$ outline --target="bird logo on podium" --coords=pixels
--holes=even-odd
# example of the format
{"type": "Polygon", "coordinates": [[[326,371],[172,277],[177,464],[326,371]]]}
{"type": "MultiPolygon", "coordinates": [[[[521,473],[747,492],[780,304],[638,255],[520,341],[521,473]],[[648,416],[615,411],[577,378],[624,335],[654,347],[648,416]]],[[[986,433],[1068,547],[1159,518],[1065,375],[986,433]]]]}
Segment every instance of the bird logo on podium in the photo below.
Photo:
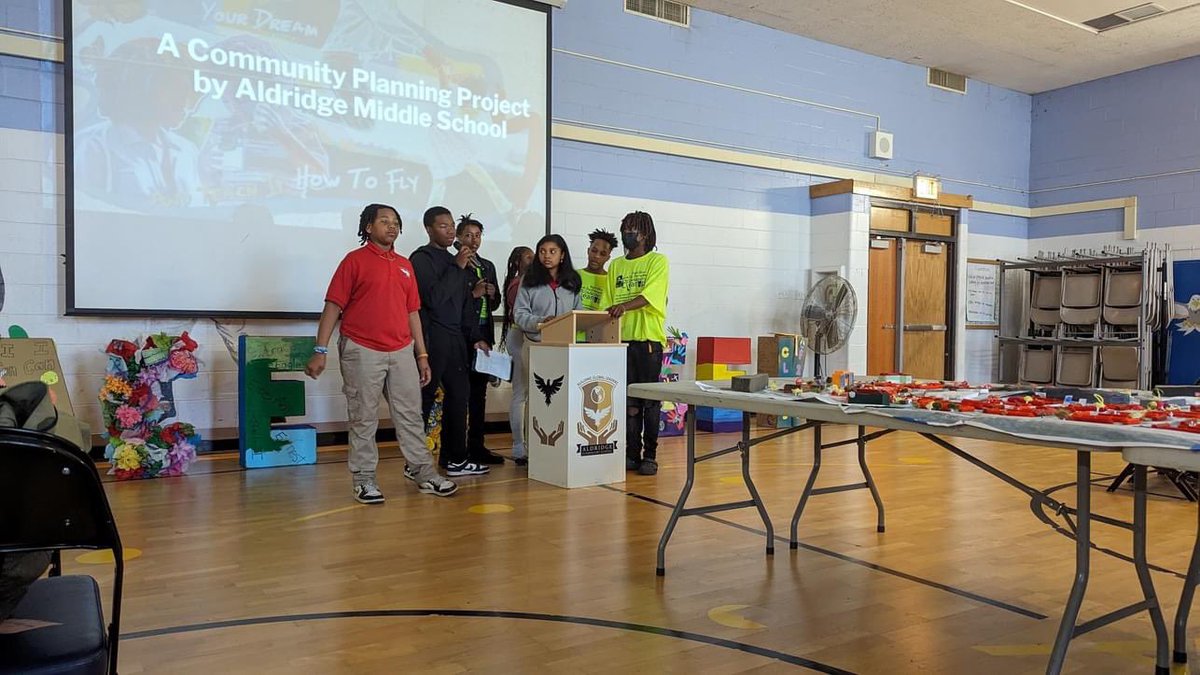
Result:
{"type": "Polygon", "coordinates": [[[544,395],[546,405],[550,406],[553,395],[561,389],[565,376],[561,376],[551,381],[544,379],[535,373],[534,375],[536,388],[544,395]]]}
{"type": "Polygon", "coordinates": [[[580,383],[582,414],[582,420],[577,425],[578,432],[585,440],[588,446],[603,446],[608,444],[618,427],[618,421],[616,417],[613,404],[614,382],[606,378],[592,378],[580,383]]]}

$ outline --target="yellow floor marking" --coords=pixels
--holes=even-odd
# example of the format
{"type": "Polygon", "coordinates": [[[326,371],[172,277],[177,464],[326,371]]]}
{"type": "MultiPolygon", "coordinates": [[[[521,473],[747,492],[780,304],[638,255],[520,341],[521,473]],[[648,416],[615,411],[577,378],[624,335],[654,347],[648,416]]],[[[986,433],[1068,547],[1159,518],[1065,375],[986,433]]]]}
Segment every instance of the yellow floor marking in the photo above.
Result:
{"type": "Polygon", "coordinates": [[[766,628],[767,627],[743,616],[739,612],[749,607],[748,605],[736,605],[730,605],[718,606],[708,611],[708,618],[716,623],[727,627],[744,630],[754,630],[766,628]]]}
{"type": "Polygon", "coordinates": [[[516,510],[512,506],[505,504],[477,504],[468,508],[469,513],[480,514],[508,513],[516,510]]]}

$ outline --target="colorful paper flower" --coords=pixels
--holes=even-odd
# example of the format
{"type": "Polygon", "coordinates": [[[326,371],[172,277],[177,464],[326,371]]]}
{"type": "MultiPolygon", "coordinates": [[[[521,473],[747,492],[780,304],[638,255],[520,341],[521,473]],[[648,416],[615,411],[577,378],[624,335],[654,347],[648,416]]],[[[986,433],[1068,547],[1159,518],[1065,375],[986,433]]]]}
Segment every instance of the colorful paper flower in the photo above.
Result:
{"type": "Polygon", "coordinates": [[[162,427],[161,433],[161,437],[164,442],[170,445],[175,445],[185,441],[190,436],[194,434],[194,428],[190,425],[177,422],[162,427]]]}
{"type": "Polygon", "coordinates": [[[116,356],[121,359],[127,361],[133,358],[137,352],[137,347],[135,343],[119,339],[115,339],[111,341],[106,349],[106,353],[116,356]]]}
{"type": "Polygon", "coordinates": [[[101,398],[112,396],[124,398],[129,396],[133,389],[128,382],[122,379],[110,375],[105,378],[105,384],[101,392],[101,398]]]}
{"type": "Polygon", "coordinates": [[[182,350],[171,351],[168,361],[171,367],[186,375],[195,374],[198,369],[196,358],[190,352],[182,350]]]}
{"type": "Polygon", "coordinates": [[[186,334],[175,336],[159,333],[146,338],[141,349],[135,341],[112,340],[105,351],[110,359],[99,395],[107,438],[105,453],[111,464],[109,473],[122,480],[183,475],[194,460],[196,443],[200,440],[192,425],[177,421],[163,426],[161,422],[165,415],[174,415],[168,383],[180,377],[194,377],[199,367],[193,352],[199,345],[186,334]]]}
{"type": "Polygon", "coordinates": [[[167,475],[177,476],[184,474],[195,457],[195,447],[190,443],[185,440],[174,445],[170,449],[168,455],[169,463],[169,467],[166,471],[167,475]]]}
{"type": "Polygon", "coordinates": [[[138,410],[128,405],[120,405],[116,411],[116,417],[122,427],[132,428],[142,421],[142,413],[138,410]]]}
{"type": "Polygon", "coordinates": [[[155,407],[157,401],[151,389],[147,384],[140,383],[134,387],[128,397],[129,405],[142,409],[155,407]]]}
{"type": "Polygon", "coordinates": [[[160,381],[160,374],[158,370],[153,368],[147,368],[140,371],[136,377],[137,384],[151,385],[160,381]]]}
{"type": "Polygon", "coordinates": [[[139,468],[141,464],[141,458],[137,450],[133,444],[126,444],[119,447],[114,455],[113,460],[117,469],[126,470],[133,470],[139,468]]]}
{"type": "Polygon", "coordinates": [[[182,348],[190,352],[194,351],[198,348],[198,344],[194,340],[190,338],[187,331],[184,331],[174,345],[182,345],[182,348]]]}

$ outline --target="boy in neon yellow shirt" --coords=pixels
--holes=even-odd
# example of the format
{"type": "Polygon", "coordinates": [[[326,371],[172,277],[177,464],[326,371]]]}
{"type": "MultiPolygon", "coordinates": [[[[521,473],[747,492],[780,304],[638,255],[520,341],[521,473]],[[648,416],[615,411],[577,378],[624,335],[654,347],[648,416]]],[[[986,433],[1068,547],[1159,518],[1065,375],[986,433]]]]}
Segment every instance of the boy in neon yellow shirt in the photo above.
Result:
{"type": "Polygon", "coordinates": [[[589,235],[590,245],[587,251],[588,264],[585,268],[578,270],[583,283],[580,296],[584,309],[596,311],[607,310],[612,304],[609,299],[607,274],[605,267],[618,243],[615,235],[605,229],[597,229],[589,235]]]}
{"type": "MultiPolygon", "coordinates": [[[[608,307],[609,315],[622,318],[622,341],[627,344],[627,384],[657,382],[661,371],[663,349],[666,344],[665,315],[667,301],[669,270],[667,258],[656,250],[656,234],[652,218],[648,213],[636,211],[625,215],[620,228],[622,244],[627,251],[626,256],[612,261],[607,277],[607,289],[612,306],[608,307]]],[[[627,470],[635,470],[642,475],[655,475],[658,469],[656,458],[661,402],[628,397],[626,445],[627,470]]]]}

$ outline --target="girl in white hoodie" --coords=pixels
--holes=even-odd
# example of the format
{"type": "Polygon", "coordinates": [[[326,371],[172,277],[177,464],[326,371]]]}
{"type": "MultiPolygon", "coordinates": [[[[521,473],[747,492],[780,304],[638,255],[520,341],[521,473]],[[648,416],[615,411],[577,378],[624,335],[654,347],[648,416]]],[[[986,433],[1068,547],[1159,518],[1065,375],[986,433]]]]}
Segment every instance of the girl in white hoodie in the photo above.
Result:
{"type": "MultiPolygon", "coordinates": [[[[527,270],[518,293],[513,313],[513,321],[520,330],[523,338],[522,357],[518,364],[520,372],[513,372],[514,408],[528,400],[528,351],[530,343],[536,343],[542,340],[540,325],[556,317],[582,308],[580,293],[582,281],[571,260],[566,242],[559,234],[545,235],[538,243],[534,261],[527,270]]],[[[527,453],[524,445],[513,444],[513,459],[519,466],[527,464],[527,453]]],[[[510,424],[524,426],[523,414],[519,419],[510,419],[510,424]]],[[[524,435],[514,428],[514,439],[524,435]]]]}

